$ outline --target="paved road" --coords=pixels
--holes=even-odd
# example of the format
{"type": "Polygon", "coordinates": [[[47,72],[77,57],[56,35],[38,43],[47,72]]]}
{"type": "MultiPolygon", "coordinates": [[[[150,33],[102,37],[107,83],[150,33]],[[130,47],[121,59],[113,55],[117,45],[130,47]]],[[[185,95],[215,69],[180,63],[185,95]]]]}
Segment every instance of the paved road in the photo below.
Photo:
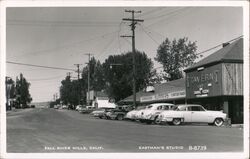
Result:
{"type": "Polygon", "coordinates": [[[238,152],[243,151],[243,130],[238,128],[231,128],[202,125],[163,126],[142,124],[137,122],[125,121],[117,121],[96,119],[86,114],[81,114],[75,111],[67,110],[41,109],[31,109],[19,112],[12,112],[7,115],[7,152],[16,152],[25,153],[29,152],[33,153],[38,152],[80,152],[78,153],[91,152],[230,152],[238,152]]]}

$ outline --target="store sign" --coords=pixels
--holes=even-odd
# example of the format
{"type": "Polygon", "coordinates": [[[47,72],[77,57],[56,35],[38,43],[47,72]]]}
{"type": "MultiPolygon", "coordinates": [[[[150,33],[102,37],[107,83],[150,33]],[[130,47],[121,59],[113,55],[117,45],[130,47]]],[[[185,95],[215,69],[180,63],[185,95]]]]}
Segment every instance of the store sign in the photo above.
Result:
{"type": "Polygon", "coordinates": [[[219,70],[215,70],[211,72],[210,72],[195,74],[196,75],[191,75],[187,76],[187,87],[189,87],[191,85],[197,85],[206,83],[210,82],[214,82],[216,83],[218,82],[218,78],[219,70]]]}
{"type": "Polygon", "coordinates": [[[209,90],[207,89],[203,90],[201,89],[197,91],[194,91],[194,93],[196,96],[197,97],[203,97],[208,96],[209,90]]]}
{"type": "Polygon", "coordinates": [[[155,100],[155,95],[151,95],[153,96],[142,96],[140,99],[141,102],[146,102],[155,100]]]}
{"type": "Polygon", "coordinates": [[[191,72],[187,72],[186,75],[186,91],[187,96],[185,96],[189,99],[190,98],[202,97],[207,96],[211,97],[212,96],[216,96],[221,95],[221,91],[222,77],[222,64],[218,64],[214,65],[205,67],[202,69],[198,70],[194,70],[191,72]]]}
{"type": "Polygon", "coordinates": [[[147,102],[157,100],[163,100],[177,98],[185,98],[186,96],[186,92],[184,91],[178,91],[174,92],[170,92],[172,93],[165,92],[158,94],[150,96],[144,96],[140,98],[140,101],[143,102],[147,102]]]}

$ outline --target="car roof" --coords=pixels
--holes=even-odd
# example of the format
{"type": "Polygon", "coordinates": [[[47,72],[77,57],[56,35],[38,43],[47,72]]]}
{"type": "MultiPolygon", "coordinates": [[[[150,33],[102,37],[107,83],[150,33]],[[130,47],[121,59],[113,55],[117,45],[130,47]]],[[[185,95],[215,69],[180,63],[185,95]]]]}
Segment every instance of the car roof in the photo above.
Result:
{"type": "Polygon", "coordinates": [[[154,107],[164,105],[175,105],[171,103],[152,103],[154,104],[149,104],[154,107]]]}
{"type": "Polygon", "coordinates": [[[185,106],[187,107],[190,106],[202,106],[198,104],[180,104],[175,106],[183,106],[181,107],[185,106]]]}

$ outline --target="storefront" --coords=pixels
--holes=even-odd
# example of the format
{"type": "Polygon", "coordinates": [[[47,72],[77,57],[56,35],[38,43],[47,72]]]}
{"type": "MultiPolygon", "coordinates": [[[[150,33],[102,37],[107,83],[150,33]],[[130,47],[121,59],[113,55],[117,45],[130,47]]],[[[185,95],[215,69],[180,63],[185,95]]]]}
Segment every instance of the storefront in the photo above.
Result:
{"type": "MultiPolygon", "coordinates": [[[[140,91],[136,93],[136,101],[137,105],[145,105],[153,103],[166,103],[181,104],[185,103],[186,92],[185,89],[185,79],[183,78],[184,79],[180,79],[172,81],[166,83],[158,84],[153,85],[155,86],[150,86],[150,89],[145,89],[144,91],[140,91]]],[[[119,104],[132,104],[133,102],[133,95],[130,96],[120,101],[119,104]]]]}
{"type": "Polygon", "coordinates": [[[153,94],[149,96],[144,96],[140,97],[140,103],[145,104],[147,104],[159,102],[164,102],[176,104],[181,104],[185,103],[186,92],[185,89],[185,78],[176,80],[161,84],[158,84],[154,85],[154,94],[153,94]]]}
{"type": "Polygon", "coordinates": [[[225,44],[223,48],[214,53],[197,63],[193,66],[185,70],[186,74],[186,97],[188,103],[194,103],[203,105],[206,109],[213,110],[223,110],[223,112],[227,113],[232,123],[243,123],[243,38],[230,44],[225,44]]]}

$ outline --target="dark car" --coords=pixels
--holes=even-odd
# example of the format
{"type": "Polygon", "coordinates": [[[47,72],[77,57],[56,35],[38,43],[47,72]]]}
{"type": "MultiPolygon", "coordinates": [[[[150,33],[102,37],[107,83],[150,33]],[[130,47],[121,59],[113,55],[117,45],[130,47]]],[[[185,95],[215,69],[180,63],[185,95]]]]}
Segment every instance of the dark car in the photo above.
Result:
{"type": "Polygon", "coordinates": [[[118,120],[123,120],[128,112],[133,109],[132,106],[128,105],[123,105],[125,106],[118,106],[118,107],[114,109],[109,112],[108,112],[105,114],[107,119],[118,120]]]}
{"type": "Polygon", "coordinates": [[[91,115],[93,115],[95,117],[102,118],[100,119],[105,119],[106,117],[106,113],[111,111],[115,108],[100,108],[96,110],[91,113],[91,115]]]}
{"type": "Polygon", "coordinates": [[[79,112],[84,114],[88,114],[94,111],[95,109],[95,107],[89,106],[85,106],[87,107],[83,107],[78,110],[79,112]]]}

